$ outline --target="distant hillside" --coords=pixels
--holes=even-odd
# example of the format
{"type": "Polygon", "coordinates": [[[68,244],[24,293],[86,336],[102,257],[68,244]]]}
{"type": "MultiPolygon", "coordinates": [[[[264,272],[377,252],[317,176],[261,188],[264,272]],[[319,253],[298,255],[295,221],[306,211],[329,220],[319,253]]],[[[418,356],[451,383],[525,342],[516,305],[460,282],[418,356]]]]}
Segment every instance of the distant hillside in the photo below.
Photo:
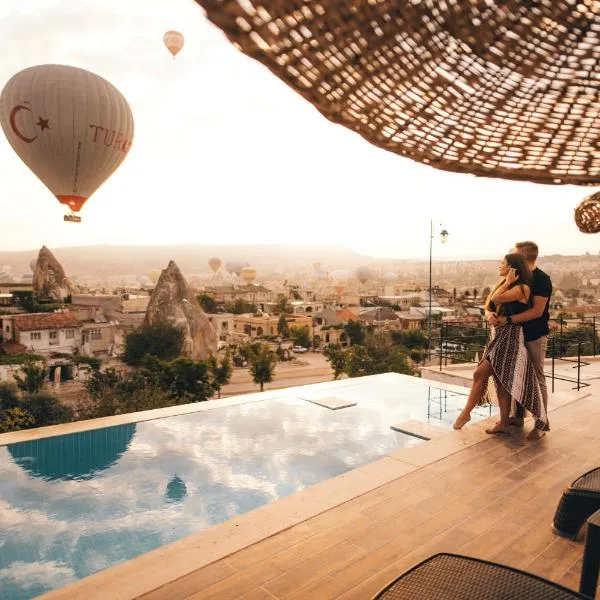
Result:
{"type": "MultiPolygon", "coordinates": [[[[229,261],[240,261],[247,262],[260,269],[278,270],[308,267],[314,262],[321,262],[325,268],[333,269],[345,266],[359,266],[366,258],[343,246],[256,245],[235,246],[195,245],[143,246],[115,246],[108,245],[66,248],[50,248],[70,276],[86,275],[97,276],[120,275],[135,273],[146,273],[151,270],[164,268],[172,258],[184,273],[198,273],[209,269],[207,262],[211,257],[218,257],[225,263],[229,261]]],[[[29,261],[37,256],[38,248],[29,251],[9,252],[0,252],[0,265],[10,265],[15,273],[29,273],[29,261]]]]}

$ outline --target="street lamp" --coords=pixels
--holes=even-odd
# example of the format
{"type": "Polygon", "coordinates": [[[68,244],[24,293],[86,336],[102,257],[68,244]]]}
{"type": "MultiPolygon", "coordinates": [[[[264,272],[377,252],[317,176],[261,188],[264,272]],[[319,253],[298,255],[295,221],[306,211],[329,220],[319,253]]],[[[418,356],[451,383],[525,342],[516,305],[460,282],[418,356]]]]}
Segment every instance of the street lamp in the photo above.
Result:
{"type": "MultiPolygon", "coordinates": [[[[428,358],[431,359],[431,330],[432,314],[431,316],[432,308],[432,250],[434,234],[434,224],[433,220],[430,220],[429,259],[429,295],[428,318],[428,358]]],[[[440,240],[442,244],[446,243],[449,235],[448,231],[445,229],[440,230],[440,240]]],[[[441,227],[441,223],[436,224],[441,227]]]]}

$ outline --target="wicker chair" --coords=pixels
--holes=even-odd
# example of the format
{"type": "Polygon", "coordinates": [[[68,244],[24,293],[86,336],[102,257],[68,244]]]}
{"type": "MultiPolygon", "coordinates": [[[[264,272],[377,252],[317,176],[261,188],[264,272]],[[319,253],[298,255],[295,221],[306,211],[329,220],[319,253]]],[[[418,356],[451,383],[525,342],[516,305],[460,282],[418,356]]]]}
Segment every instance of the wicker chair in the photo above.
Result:
{"type": "Polygon", "coordinates": [[[589,600],[591,596],[586,596],[550,581],[523,571],[488,561],[452,554],[441,553],[433,556],[420,563],[397,578],[378,593],[373,600],[504,600],[508,599],[529,600],[559,600],[582,599],[589,600]]]}
{"type": "Polygon", "coordinates": [[[555,513],[553,524],[553,531],[561,536],[575,539],[587,518],[600,509],[600,466],[584,474],[577,479],[564,491],[555,513]]]}

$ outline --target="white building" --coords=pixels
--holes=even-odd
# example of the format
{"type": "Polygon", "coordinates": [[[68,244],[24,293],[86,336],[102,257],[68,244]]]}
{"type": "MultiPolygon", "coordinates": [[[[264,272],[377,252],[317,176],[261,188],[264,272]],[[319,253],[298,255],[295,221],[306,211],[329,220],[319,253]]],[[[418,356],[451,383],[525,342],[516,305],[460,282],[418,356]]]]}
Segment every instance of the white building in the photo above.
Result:
{"type": "Polygon", "coordinates": [[[5,342],[13,342],[26,347],[29,352],[48,356],[51,352],[67,353],[71,354],[79,351],[82,345],[81,324],[75,312],[61,312],[59,313],[36,313],[9,315],[0,317],[2,326],[2,337],[5,342]]]}

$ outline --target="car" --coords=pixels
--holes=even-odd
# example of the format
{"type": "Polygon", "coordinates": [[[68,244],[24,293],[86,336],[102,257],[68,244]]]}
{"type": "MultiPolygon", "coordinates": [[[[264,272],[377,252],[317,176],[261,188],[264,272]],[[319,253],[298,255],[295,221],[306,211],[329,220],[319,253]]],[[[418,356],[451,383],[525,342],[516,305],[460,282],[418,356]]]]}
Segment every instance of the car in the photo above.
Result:
{"type": "Polygon", "coordinates": [[[307,348],[306,348],[302,346],[293,346],[292,351],[296,353],[302,353],[307,352],[307,348]]]}

